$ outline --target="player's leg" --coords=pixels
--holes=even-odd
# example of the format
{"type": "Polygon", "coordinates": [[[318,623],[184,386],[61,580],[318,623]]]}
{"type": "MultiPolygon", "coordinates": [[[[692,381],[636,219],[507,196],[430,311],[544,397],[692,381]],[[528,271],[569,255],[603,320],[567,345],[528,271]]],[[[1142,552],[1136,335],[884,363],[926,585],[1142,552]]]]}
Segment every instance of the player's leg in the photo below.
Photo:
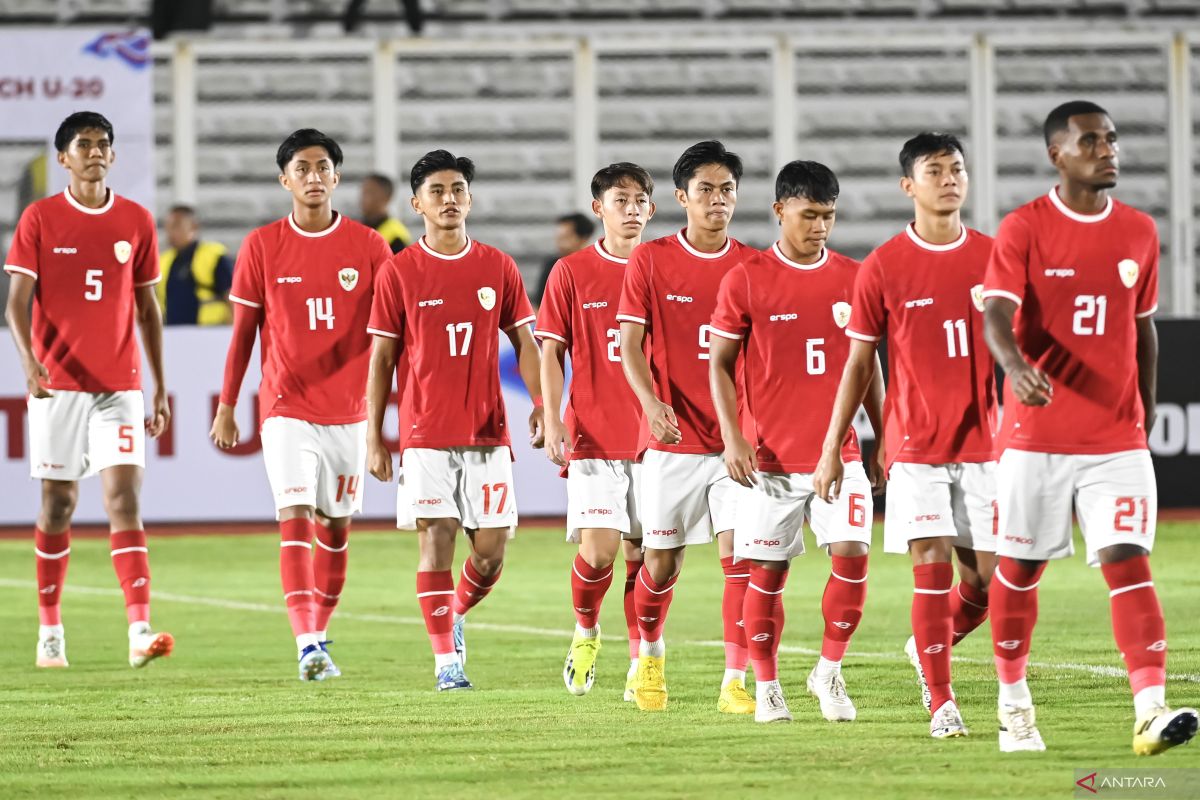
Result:
{"type": "Polygon", "coordinates": [[[573,531],[580,541],[578,552],[570,569],[572,603],[576,619],[576,626],[563,669],[564,682],[569,692],[575,695],[584,695],[590,690],[594,682],[596,660],[600,646],[599,612],[603,599],[613,580],[614,564],[621,540],[621,531],[608,528],[584,528],[573,531]]]}
{"type": "Polygon", "coordinates": [[[624,697],[625,702],[633,702],[635,697],[638,656],[641,642],[635,604],[635,592],[638,574],[642,566],[642,540],[639,529],[638,538],[621,542],[626,574],[623,597],[623,607],[627,631],[630,665],[627,673],[624,697]]]}
{"type": "Polygon", "coordinates": [[[718,456],[707,456],[705,463],[710,470],[708,494],[708,506],[712,527],[716,534],[718,553],[724,577],[722,600],[722,622],[725,651],[725,666],[718,698],[718,710],[724,713],[754,714],[755,700],[746,687],[746,670],[749,664],[749,654],[743,613],[750,577],[749,564],[734,562],[734,530],[736,522],[737,498],[747,491],[729,477],[722,458],[718,456]]]}
{"type": "Polygon", "coordinates": [[[959,578],[950,595],[952,620],[953,642],[955,646],[987,619],[988,590],[995,567],[995,550],[998,527],[998,508],[995,485],[995,464],[991,462],[955,464],[956,479],[951,485],[951,498],[955,527],[958,534],[955,547],[959,578]]]}
{"type": "Polygon", "coordinates": [[[327,640],[329,623],[335,611],[345,584],[347,574],[349,537],[352,518],[348,516],[328,518],[318,510],[315,520],[313,561],[316,599],[314,624],[323,642],[327,640]]]}

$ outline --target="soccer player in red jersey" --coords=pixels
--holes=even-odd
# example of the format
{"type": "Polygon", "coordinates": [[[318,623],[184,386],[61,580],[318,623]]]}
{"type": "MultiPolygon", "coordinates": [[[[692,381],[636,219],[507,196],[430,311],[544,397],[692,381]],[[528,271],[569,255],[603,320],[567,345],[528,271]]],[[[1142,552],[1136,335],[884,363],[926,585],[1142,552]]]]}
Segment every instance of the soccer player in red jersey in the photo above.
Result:
{"type": "Polygon", "coordinates": [[[420,551],[416,588],[435,658],[436,688],[441,691],[473,688],[465,674],[465,615],[492,590],[501,576],[506,540],[515,534],[517,510],[512,477],[512,454],[500,379],[498,330],[506,332],[516,352],[518,369],[534,406],[528,421],[531,445],[543,447],[539,354],[531,326],[535,318],[514,260],[500,250],[470,239],[464,226],[472,204],[473,161],[438,149],[421,157],[411,169],[412,207],[424,219],[425,235],[395,256],[379,276],[369,329],[374,335],[368,393],[369,472],[381,481],[391,481],[392,461],[383,440],[383,419],[399,354],[407,354],[408,370],[401,414],[405,427],[398,498],[398,524],[415,517],[420,551]],[[456,589],[451,571],[457,532],[461,523],[472,545],[456,589]]]}
{"type": "Polygon", "coordinates": [[[635,699],[641,710],[656,711],[666,709],[665,654],[662,631],[686,545],[711,542],[715,530],[725,578],[722,613],[727,665],[718,701],[720,712],[753,714],[754,702],[744,685],[748,657],[741,613],[749,575],[746,565],[733,565],[734,498],[738,488],[725,471],[719,425],[707,383],[712,314],[722,278],[750,252],[727,234],[743,169],[741,159],[717,141],[704,141],[686,149],[672,169],[676,198],[687,214],[687,225],[683,230],[636,247],[626,271],[619,312],[622,366],[648,423],[651,438],[642,462],[640,494],[644,560],[634,591],[640,639],[635,699]],[[649,359],[642,351],[649,336],[649,359]]]}
{"type": "Polygon", "coordinates": [[[281,532],[280,571],[286,607],[298,650],[300,680],[321,680],[341,674],[327,652],[327,627],[345,581],[351,516],[362,508],[362,479],[366,454],[366,384],[371,338],[367,331],[376,274],[392,254],[380,234],[334,210],[332,195],[339,182],[342,152],[335,140],[312,128],[293,132],[278,148],[279,182],[293,197],[289,216],[250,232],[239,251],[230,298],[235,308],[234,327],[226,363],[222,393],[210,436],[221,449],[234,446],[240,436],[233,414],[256,336],[261,331],[262,380],[257,401],[264,458],[281,532]]]}
{"type": "Polygon", "coordinates": [[[950,648],[987,618],[987,585],[994,566],[996,504],[993,457],[996,414],[994,363],[983,340],[981,289],[993,240],[963,224],[959,215],[969,187],[964,150],[957,138],[948,134],[922,133],[906,142],[900,154],[902,190],[913,199],[915,218],[903,232],[872,251],[856,277],[852,319],[845,332],[853,340],[814,481],[818,496],[838,498],[844,476],[840,454],[851,420],[872,380],[873,358],[878,342],[886,336],[889,378],[884,421],[889,500],[885,521],[884,551],[910,554],[914,571],[913,634],[905,648],[916,670],[924,703],[931,714],[931,736],[941,738],[967,735],[951,686],[950,648]],[[960,583],[954,587],[952,555],[957,555],[960,583]]]}
{"type": "Polygon", "coordinates": [[[1108,585],[1115,640],[1127,666],[1135,707],[1133,750],[1140,755],[1156,754],[1188,741],[1197,733],[1197,711],[1189,708],[1170,710],[1165,699],[1166,636],[1164,622],[1148,563],[1155,535],[1158,490],[1146,440],[1155,416],[1157,341],[1153,317],[1157,307],[1159,244],[1155,223],[1149,216],[1113,199],[1108,192],[1117,185],[1119,148],[1116,127],[1106,111],[1092,102],[1072,101],[1053,109],[1043,125],[1049,158],[1059,174],[1059,186],[1008,215],[1000,226],[984,287],[987,342],[1007,376],[997,481],[1000,510],[999,560],[990,602],[995,662],[999,678],[1000,751],[1044,750],[1025,676],[1031,636],[1037,618],[1037,587],[1047,560],[1072,556],[1072,509],[1080,522],[1090,566],[1099,566],[1108,585]]]}
{"type": "Polygon", "coordinates": [[[635,461],[640,445],[640,409],[621,372],[620,332],[615,319],[627,262],[654,210],[652,177],[642,168],[631,163],[614,163],[598,171],[591,182],[593,212],[602,220],[603,239],[557,262],[549,274],[535,333],[542,343],[541,384],[545,405],[545,449],[550,460],[563,467],[568,481],[567,540],[580,546],[571,571],[572,598],[577,624],[562,674],[569,693],[585,695],[594,683],[595,663],[600,645],[598,618],[603,597],[612,582],[615,559],[620,546],[626,563],[625,610],[631,661],[626,681],[625,701],[632,701],[640,640],[633,605],[635,580],[642,561],[637,489],[640,466],[635,461]],[[572,376],[565,423],[559,415],[564,383],[564,359],[571,355],[572,376]]]}
{"type": "Polygon", "coordinates": [[[6,316],[27,380],[31,475],[42,483],[42,503],[35,530],[40,627],[35,659],[38,667],[67,667],[60,601],[68,564],[71,525],[80,479],[99,473],[110,528],[111,557],[125,597],[129,634],[129,664],[137,668],[172,651],[173,639],[169,633],[154,633],[149,625],[150,578],[147,543],[138,505],[145,464],[145,432],[157,438],[171,421],[163,373],[161,314],[152,287],[160,279],[155,222],[148,209],[119,196],[105,182],[115,158],[113,128],[106,118],[95,112],[76,112],[65,119],[54,136],[59,163],[70,175],[66,191],[31,204],[21,216],[4,267],[11,279],[6,316]],[[134,333],[136,320],[156,387],[149,420],[145,416],[140,359],[134,333]]]}
{"type": "MultiPolygon", "coordinates": [[[[809,691],[818,698],[823,716],[830,721],[853,721],[857,715],[841,674],[841,661],[861,617],[866,595],[867,556],[871,540],[872,492],[883,488],[882,447],[877,447],[869,478],[862,465],[857,437],[851,427],[842,443],[841,453],[846,462],[846,484],[835,505],[814,501],[813,476],[850,343],[843,330],[852,318],[851,295],[859,263],[826,248],[834,221],[839,188],[835,174],[822,164],[795,160],[783,167],[776,179],[775,214],[781,225],[781,238],[765,252],[750,255],[724,277],[712,323],[711,372],[712,392],[725,445],[724,458],[730,477],[750,490],[738,494],[733,555],[751,573],[742,615],[757,684],[756,721],[765,722],[792,720],[777,675],[777,655],[784,619],[782,596],[791,558],[805,553],[801,527],[807,517],[819,544],[831,555],[832,567],[822,602],[825,630],[820,659],[806,681],[809,691]],[[746,409],[754,423],[754,442],[747,441],[739,426],[735,371],[741,354],[745,356],[746,409]]],[[[878,439],[883,433],[883,378],[876,359],[875,376],[864,401],[878,439]]]]}

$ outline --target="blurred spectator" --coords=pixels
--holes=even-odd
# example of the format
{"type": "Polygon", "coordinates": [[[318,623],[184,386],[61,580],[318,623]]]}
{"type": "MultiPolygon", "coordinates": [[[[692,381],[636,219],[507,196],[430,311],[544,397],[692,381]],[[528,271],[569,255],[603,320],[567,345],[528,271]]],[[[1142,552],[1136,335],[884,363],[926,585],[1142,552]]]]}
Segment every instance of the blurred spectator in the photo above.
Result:
{"type": "Polygon", "coordinates": [[[540,304],[549,274],[554,265],[559,259],[578,251],[588,246],[596,229],[595,219],[581,213],[570,213],[556,219],[555,246],[558,254],[549,258],[544,262],[536,284],[533,288],[530,298],[534,305],[540,304]]]}
{"type": "Polygon", "coordinates": [[[222,325],[231,323],[232,315],[228,297],[232,279],[233,263],[223,244],[198,240],[199,225],[195,210],[188,205],[174,205],[168,213],[164,228],[170,248],[160,255],[161,281],[157,284],[158,298],[164,310],[164,324],[169,325],[222,325]]]}
{"type": "Polygon", "coordinates": [[[372,173],[365,177],[362,184],[360,199],[361,222],[379,232],[391,248],[393,253],[397,253],[413,242],[413,237],[404,224],[390,215],[389,206],[394,193],[394,182],[384,174],[372,173]]]}

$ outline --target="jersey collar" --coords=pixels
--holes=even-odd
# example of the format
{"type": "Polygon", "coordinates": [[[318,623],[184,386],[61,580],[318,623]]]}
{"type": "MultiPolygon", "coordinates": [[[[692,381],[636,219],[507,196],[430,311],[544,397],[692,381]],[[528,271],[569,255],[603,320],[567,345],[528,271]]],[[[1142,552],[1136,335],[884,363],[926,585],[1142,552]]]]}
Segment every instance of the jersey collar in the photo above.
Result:
{"type": "Polygon", "coordinates": [[[299,227],[294,218],[293,214],[289,213],[287,220],[293,231],[302,236],[308,238],[320,238],[328,235],[334,232],[340,225],[342,215],[335,211],[333,223],[324,230],[317,232],[309,232],[299,227]]]}
{"type": "Polygon", "coordinates": [[[449,255],[438,252],[429,247],[426,242],[424,235],[418,239],[419,246],[428,254],[436,258],[449,261],[457,260],[466,256],[471,250],[473,246],[473,240],[468,236],[466,245],[462,250],[455,254],[449,255]]]}
{"type": "Polygon", "coordinates": [[[947,252],[955,250],[962,246],[967,240],[968,235],[966,226],[960,223],[961,232],[959,237],[955,241],[944,244],[933,244],[923,239],[916,233],[914,223],[909,223],[904,230],[912,242],[922,249],[933,252],[947,252]]]}
{"type": "Polygon", "coordinates": [[[1105,209],[1095,214],[1081,214],[1068,208],[1058,194],[1058,187],[1053,187],[1048,195],[1053,205],[1064,215],[1070,219],[1083,223],[1095,223],[1105,220],[1110,214],[1113,208],[1113,198],[1108,195],[1105,209]]]}
{"type": "Polygon", "coordinates": [[[107,189],[107,199],[104,205],[98,208],[91,208],[82,204],[72,195],[69,187],[64,190],[63,194],[69,204],[80,212],[91,215],[101,215],[107,212],[113,205],[115,201],[115,193],[111,189],[107,189]]]}
{"type": "Polygon", "coordinates": [[[602,245],[603,239],[601,239],[594,243],[593,247],[599,256],[606,260],[616,263],[624,265],[628,264],[628,259],[618,257],[608,252],[602,245]]]}
{"type": "Polygon", "coordinates": [[[788,267],[806,271],[818,269],[826,264],[829,258],[829,253],[828,249],[823,247],[820,257],[817,261],[811,264],[802,264],[794,261],[785,256],[777,241],[772,246],[772,251],[776,258],[788,267]]]}
{"type": "Polygon", "coordinates": [[[711,260],[720,258],[726,255],[730,250],[732,243],[732,238],[727,236],[726,244],[719,251],[713,252],[706,252],[700,251],[693,247],[687,240],[683,229],[677,232],[676,237],[681,246],[690,254],[699,258],[711,260]]]}

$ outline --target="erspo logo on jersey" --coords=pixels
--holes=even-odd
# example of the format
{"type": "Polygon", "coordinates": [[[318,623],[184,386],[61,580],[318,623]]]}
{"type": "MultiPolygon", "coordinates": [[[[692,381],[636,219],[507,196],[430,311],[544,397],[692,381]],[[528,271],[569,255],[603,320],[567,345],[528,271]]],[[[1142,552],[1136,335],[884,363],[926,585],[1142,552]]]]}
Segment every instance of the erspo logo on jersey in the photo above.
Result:
{"type": "Polygon", "coordinates": [[[607,308],[609,304],[607,301],[597,301],[593,302],[586,302],[581,305],[583,310],[607,308]]]}
{"type": "Polygon", "coordinates": [[[783,314],[774,314],[770,315],[769,319],[771,322],[784,321],[793,321],[798,319],[798,314],[794,313],[787,313],[783,314]]]}
{"type": "Polygon", "coordinates": [[[669,302],[690,303],[694,303],[694,298],[690,296],[667,294],[665,299],[669,302]]]}
{"type": "Polygon", "coordinates": [[[417,303],[419,308],[433,307],[443,305],[444,300],[440,298],[432,299],[422,300],[417,303]]]}
{"type": "Polygon", "coordinates": [[[934,302],[933,298],[921,298],[912,300],[906,301],[905,308],[911,309],[912,308],[918,308],[932,306],[934,302]]]}

